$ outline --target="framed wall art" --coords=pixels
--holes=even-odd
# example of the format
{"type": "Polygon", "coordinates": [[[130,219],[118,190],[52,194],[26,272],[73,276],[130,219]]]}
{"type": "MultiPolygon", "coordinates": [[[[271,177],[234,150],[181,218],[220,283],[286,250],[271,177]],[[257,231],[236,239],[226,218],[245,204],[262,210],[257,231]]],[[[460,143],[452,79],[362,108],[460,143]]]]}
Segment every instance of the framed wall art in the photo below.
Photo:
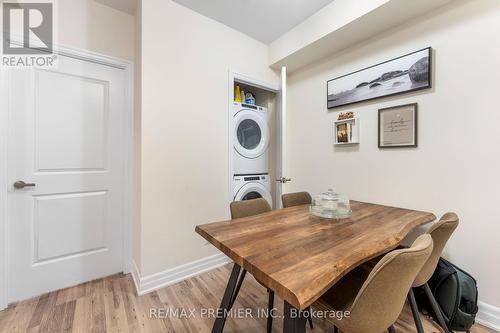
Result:
{"type": "Polygon", "coordinates": [[[431,88],[432,60],[432,49],[429,47],[424,49],[369,67],[332,79],[327,82],[327,108],[333,108],[378,98],[424,89],[431,88]]]}
{"type": "Polygon", "coordinates": [[[378,148],[417,147],[417,116],[418,106],[416,102],[412,104],[409,104],[391,107],[378,110],[378,148]]]}

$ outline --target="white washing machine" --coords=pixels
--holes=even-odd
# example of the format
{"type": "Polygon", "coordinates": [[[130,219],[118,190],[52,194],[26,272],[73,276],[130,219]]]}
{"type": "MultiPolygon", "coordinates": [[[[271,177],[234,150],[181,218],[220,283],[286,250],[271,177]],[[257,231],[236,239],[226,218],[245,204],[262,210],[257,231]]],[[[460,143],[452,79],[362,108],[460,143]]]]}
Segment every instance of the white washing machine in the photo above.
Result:
{"type": "Polygon", "coordinates": [[[257,175],[233,176],[233,200],[236,201],[249,200],[253,199],[262,198],[266,199],[272,208],[272,204],[271,187],[269,176],[268,174],[261,174],[257,175]]]}
{"type": "Polygon", "coordinates": [[[269,116],[267,108],[259,106],[239,103],[233,103],[233,110],[232,134],[233,151],[232,155],[233,163],[233,174],[238,175],[269,173],[269,154],[268,150],[270,138],[269,121],[269,116]]]}

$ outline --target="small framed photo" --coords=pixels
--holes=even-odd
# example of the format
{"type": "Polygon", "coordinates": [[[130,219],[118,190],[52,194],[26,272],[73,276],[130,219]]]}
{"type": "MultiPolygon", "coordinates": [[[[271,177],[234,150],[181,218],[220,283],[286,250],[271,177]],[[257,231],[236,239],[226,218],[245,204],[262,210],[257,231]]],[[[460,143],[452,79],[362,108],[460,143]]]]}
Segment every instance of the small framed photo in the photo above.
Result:
{"type": "Polygon", "coordinates": [[[349,142],[348,128],[347,123],[342,123],[337,125],[337,142],[340,143],[345,143],[349,142]]]}
{"type": "Polygon", "coordinates": [[[411,147],[417,147],[417,111],[418,107],[417,103],[397,106],[381,109],[378,110],[378,148],[384,148],[411,147]]]}
{"type": "Polygon", "coordinates": [[[355,117],[351,117],[353,118],[348,118],[340,120],[334,121],[334,145],[342,145],[359,144],[359,118],[355,117]]]}

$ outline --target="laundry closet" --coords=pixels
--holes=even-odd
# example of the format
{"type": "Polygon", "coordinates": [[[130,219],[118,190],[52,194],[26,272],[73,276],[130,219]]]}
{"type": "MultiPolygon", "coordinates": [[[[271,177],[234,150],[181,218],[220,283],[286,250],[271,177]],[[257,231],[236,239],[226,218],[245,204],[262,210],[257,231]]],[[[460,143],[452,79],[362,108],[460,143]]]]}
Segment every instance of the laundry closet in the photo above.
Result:
{"type": "Polygon", "coordinates": [[[230,78],[229,119],[230,171],[231,201],[249,200],[259,198],[265,198],[273,208],[280,206],[281,187],[280,182],[276,179],[280,179],[281,161],[280,151],[281,139],[280,121],[281,113],[281,104],[280,100],[281,88],[271,84],[259,83],[258,81],[235,75],[230,78]]]}

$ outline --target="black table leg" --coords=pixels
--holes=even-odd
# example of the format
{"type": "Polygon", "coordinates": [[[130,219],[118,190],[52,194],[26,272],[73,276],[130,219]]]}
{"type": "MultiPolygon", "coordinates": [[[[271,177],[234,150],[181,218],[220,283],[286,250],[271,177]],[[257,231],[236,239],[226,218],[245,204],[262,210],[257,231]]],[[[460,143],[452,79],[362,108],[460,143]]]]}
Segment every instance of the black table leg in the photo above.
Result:
{"type": "Polygon", "coordinates": [[[239,276],[237,284],[231,301],[230,304],[230,308],[232,308],[243,282],[246,275],[247,270],[242,270],[240,275],[239,276]]]}
{"type": "Polygon", "coordinates": [[[267,322],[267,333],[271,333],[272,331],[273,316],[274,300],[274,291],[268,289],[268,310],[267,315],[268,313],[267,322]]]}
{"type": "Polygon", "coordinates": [[[303,312],[298,310],[286,301],[284,301],[284,307],[283,330],[284,333],[306,333],[306,317],[303,312]]]}
{"type": "Polygon", "coordinates": [[[235,290],[238,280],[239,275],[241,268],[238,264],[235,263],[232,270],[226,289],[219,308],[217,312],[216,320],[212,329],[212,333],[222,333],[225,323],[228,314],[231,308],[233,299],[236,299],[235,290]]]}

